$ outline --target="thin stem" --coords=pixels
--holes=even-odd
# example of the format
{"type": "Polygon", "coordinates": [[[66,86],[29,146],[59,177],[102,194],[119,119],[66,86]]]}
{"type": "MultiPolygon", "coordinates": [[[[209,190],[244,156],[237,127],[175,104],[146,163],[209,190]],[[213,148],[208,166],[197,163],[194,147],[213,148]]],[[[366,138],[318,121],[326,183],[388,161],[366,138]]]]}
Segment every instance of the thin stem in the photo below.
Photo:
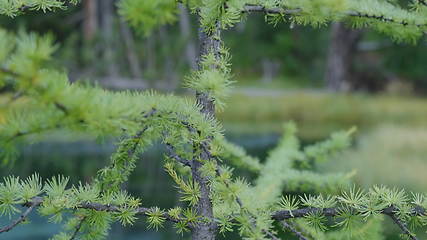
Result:
{"type": "MultiPolygon", "coordinates": [[[[423,27],[427,24],[421,24],[411,23],[403,20],[401,21],[396,20],[391,17],[385,16],[386,15],[381,15],[369,14],[356,11],[345,11],[341,13],[343,16],[372,19],[380,21],[385,22],[393,23],[405,26],[410,26],[423,27]]],[[[260,12],[270,14],[294,15],[296,15],[303,12],[303,10],[298,8],[298,9],[275,8],[265,8],[264,6],[254,5],[245,5],[241,12],[253,13],[254,12],[260,12]]],[[[420,4],[427,6],[427,2],[424,0],[419,0],[420,4]]]]}
{"type": "MultiPolygon", "coordinates": [[[[320,213],[325,216],[329,217],[333,217],[338,216],[341,211],[342,210],[346,210],[347,209],[333,208],[301,208],[303,209],[291,210],[284,210],[276,211],[276,212],[272,214],[272,218],[278,221],[287,220],[285,219],[302,218],[313,213],[320,213]]],[[[427,215],[427,211],[423,208],[419,207],[414,207],[411,212],[412,217],[413,216],[425,216],[427,215]]],[[[397,209],[396,208],[392,206],[393,207],[388,207],[381,210],[381,213],[385,215],[390,215],[395,213],[397,209]]]]}
{"type": "Polygon", "coordinates": [[[83,224],[83,223],[86,219],[86,217],[82,217],[79,222],[79,223],[75,229],[75,231],[74,231],[72,236],[71,236],[70,240],[74,240],[79,232],[83,224]]]}
{"type": "Polygon", "coordinates": [[[289,230],[293,233],[301,240],[309,240],[306,237],[293,226],[285,220],[281,222],[283,227],[284,228],[289,230]]]}
{"type": "Polygon", "coordinates": [[[171,158],[175,159],[176,161],[181,163],[182,165],[190,167],[192,166],[191,161],[186,159],[182,157],[177,154],[174,147],[170,143],[166,143],[166,148],[168,152],[168,156],[171,158]]]}
{"type": "Polygon", "coordinates": [[[43,202],[38,200],[39,201],[33,201],[29,206],[25,212],[17,219],[10,224],[0,229],[0,234],[11,230],[18,225],[26,220],[27,216],[31,213],[33,209],[41,204],[43,202]]]}
{"type": "Polygon", "coordinates": [[[301,12],[301,9],[293,9],[275,8],[265,8],[264,6],[252,5],[245,5],[242,12],[250,13],[257,12],[262,12],[268,14],[282,14],[287,15],[296,14],[301,12]]]}
{"type": "MultiPolygon", "coordinates": [[[[124,208],[116,205],[108,205],[97,203],[83,203],[76,207],[79,209],[86,209],[98,211],[113,212],[119,212],[124,208]]],[[[29,213],[34,208],[39,206],[44,202],[43,197],[35,197],[31,201],[24,204],[22,205],[29,208],[27,210],[25,213],[28,213],[23,217],[26,217],[29,213]]],[[[139,207],[134,210],[135,215],[141,215],[148,216],[152,212],[153,208],[139,207]]],[[[162,216],[165,220],[176,223],[182,220],[183,219],[177,218],[175,218],[166,213],[163,213],[162,216]]],[[[21,222],[23,221],[22,219],[21,222]]]]}
{"type": "Polygon", "coordinates": [[[269,237],[274,240],[281,240],[279,238],[275,236],[272,232],[267,230],[263,230],[264,235],[265,234],[269,237]]]}
{"type": "Polygon", "coordinates": [[[406,224],[402,221],[393,213],[391,214],[387,214],[402,231],[405,235],[407,235],[410,239],[414,240],[418,240],[414,234],[407,228],[406,224]]]}
{"type": "MultiPolygon", "coordinates": [[[[293,210],[291,211],[287,210],[283,210],[275,212],[272,216],[273,220],[282,221],[287,219],[298,218],[302,218],[312,213],[320,213],[328,217],[333,217],[338,216],[341,211],[340,208],[323,208],[325,209],[317,208],[305,208],[301,209],[293,210]]],[[[401,229],[403,233],[407,235],[413,240],[417,240],[413,233],[411,233],[404,222],[397,218],[395,214],[398,209],[393,206],[381,209],[381,213],[388,216],[392,218],[392,219],[401,229]]],[[[427,214],[426,209],[416,206],[418,207],[413,208],[411,212],[411,216],[426,216],[427,214]]],[[[344,211],[347,209],[342,209],[344,211]]]]}

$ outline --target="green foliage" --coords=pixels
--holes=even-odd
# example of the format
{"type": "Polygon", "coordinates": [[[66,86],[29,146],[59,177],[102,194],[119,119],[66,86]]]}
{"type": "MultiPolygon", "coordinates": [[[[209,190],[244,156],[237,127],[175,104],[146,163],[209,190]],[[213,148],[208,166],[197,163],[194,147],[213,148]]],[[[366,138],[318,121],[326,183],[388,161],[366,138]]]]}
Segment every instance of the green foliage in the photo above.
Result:
{"type": "Polygon", "coordinates": [[[176,20],[177,8],[177,2],[174,0],[158,0],[154,1],[136,0],[121,0],[118,2],[119,14],[122,16],[128,21],[130,25],[139,31],[144,34],[150,34],[153,30],[155,28],[162,25],[174,22],[176,20]]]}
{"type": "MultiPolygon", "coordinates": [[[[322,195],[314,196],[309,196],[305,195],[300,197],[300,201],[293,197],[287,196],[282,197],[281,209],[287,209],[291,211],[299,208],[302,205],[313,209],[305,215],[303,219],[298,219],[297,223],[309,224],[316,232],[323,232],[327,230],[335,230],[327,233],[329,239],[365,239],[370,236],[368,239],[383,239],[379,223],[383,220],[382,214],[385,208],[393,208],[390,214],[394,214],[402,221],[409,221],[418,222],[417,226],[424,226],[421,222],[424,217],[412,215],[415,207],[424,206],[419,204],[425,202],[425,197],[416,193],[412,198],[402,190],[396,189],[392,189],[382,186],[374,186],[367,191],[360,190],[355,188],[342,192],[341,195],[324,197],[322,195]],[[336,208],[337,214],[328,220],[323,213],[323,209],[329,209],[336,208]]],[[[318,239],[322,239],[325,237],[322,233],[318,239]]]]}
{"type": "MultiPolygon", "coordinates": [[[[44,182],[36,174],[23,181],[15,177],[6,177],[0,185],[0,216],[10,216],[21,213],[18,205],[27,206],[29,211],[36,207],[42,216],[47,216],[51,222],[64,224],[64,230],[52,239],[72,239],[78,236],[84,239],[105,239],[113,222],[119,222],[125,226],[134,224],[139,214],[147,217],[148,227],[157,230],[168,220],[174,222],[179,234],[207,227],[225,234],[236,229],[241,237],[252,240],[265,239],[276,234],[274,217],[279,209],[283,214],[294,210],[307,211],[299,217],[292,213],[290,218],[301,217],[297,225],[319,239],[328,239],[328,235],[338,238],[340,231],[329,232],[328,222],[352,234],[355,227],[358,237],[369,231],[379,240],[380,225],[368,226],[371,219],[378,220],[379,214],[386,214],[404,222],[411,220],[421,226],[427,225],[424,214],[414,214],[414,208],[426,205],[425,195],[415,194],[412,199],[402,190],[376,186],[366,192],[353,189],[336,195],[349,187],[351,174],[319,174],[314,172],[313,164],[319,164],[347,147],[351,141],[350,136],[354,130],[333,134],[328,140],[302,149],[296,135],[297,129],[294,123],[286,124],[282,138],[263,163],[249,156],[240,148],[228,143],[222,135],[222,127],[204,105],[213,104],[220,110],[224,107],[231,79],[228,51],[222,45],[219,32],[234,25],[241,20],[247,8],[255,5],[267,13],[267,21],[277,24],[281,19],[304,25],[320,26],[332,21],[346,21],[358,27],[368,26],[391,35],[394,39],[412,41],[420,36],[425,29],[424,8],[418,5],[412,10],[405,10],[387,1],[318,0],[314,1],[238,0],[183,1],[200,16],[201,32],[206,38],[199,68],[187,80],[186,86],[207,98],[193,99],[153,93],[111,92],[95,87],[69,83],[65,73],[51,68],[49,62],[56,47],[52,37],[21,33],[17,36],[0,30],[0,52],[0,85],[6,87],[8,102],[2,108],[4,113],[0,125],[0,138],[1,156],[6,162],[12,160],[19,143],[42,141],[42,136],[55,131],[84,132],[95,137],[122,136],[108,166],[104,167],[90,183],[68,186],[69,178],[62,176],[54,177],[44,182]],[[155,142],[162,142],[168,149],[164,166],[179,190],[184,207],[162,210],[157,207],[147,208],[141,207],[141,200],[128,194],[121,188],[135,168],[140,155],[155,142]],[[222,163],[226,161],[244,167],[256,174],[254,181],[233,177],[233,169],[222,163]],[[292,193],[296,196],[281,197],[283,192],[292,193]]],[[[177,2],[166,0],[153,1],[123,0],[119,3],[120,13],[138,30],[147,34],[158,26],[175,20],[177,2]]],[[[62,1],[0,1],[0,10],[13,17],[27,4],[30,9],[45,11],[63,7],[62,1]]],[[[28,213],[24,212],[18,223],[26,218],[28,213]]]]}
{"type": "Polygon", "coordinates": [[[148,228],[153,228],[157,230],[165,221],[164,217],[163,216],[163,212],[158,208],[154,208],[148,213],[148,217],[147,220],[149,224],[148,228]]]}
{"type": "Polygon", "coordinates": [[[170,162],[165,165],[165,168],[169,175],[170,175],[177,185],[177,188],[180,189],[180,192],[182,196],[180,200],[189,202],[190,206],[195,206],[199,200],[200,196],[200,187],[197,182],[191,181],[186,182],[179,176],[173,168],[173,166],[170,162]]]}
{"type": "Polygon", "coordinates": [[[227,49],[220,47],[219,52],[218,51],[219,57],[215,53],[215,49],[209,49],[208,53],[202,57],[200,65],[201,65],[201,69],[193,73],[186,81],[185,86],[198,92],[203,93],[207,93],[210,98],[216,105],[219,110],[223,110],[225,106],[225,100],[228,96],[230,91],[231,80],[230,65],[230,57],[227,49]]]}
{"type": "Polygon", "coordinates": [[[338,132],[331,135],[330,139],[320,143],[306,147],[304,151],[306,155],[309,159],[313,159],[317,162],[321,162],[326,160],[332,155],[349,147],[350,145],[350,140],[351,140],[349,136],[353,134],[357,129],[353,128],[346,132],[338,132]]]}
{"type": "MultiPolygon", "coordinates": [[[[9,16],[10,17],[15,17],[22,13],[22,11],[26,9],[39,11],[40,10],[44,12],[48,11],[52,11],[56,9],[63,9],[66,7],[65,2],[67,1],[57,0],[0,0],[0,14],[9,16]]],[[[69,2],[73,4],[77,4],[80,0],[70,0],[69,2]]]]}
{"type": "Polygon", "coordinates": [[[19,183],[19,178],[11,177],[6,177],[3,182],[0,186],[0,204],[0,211],[1,215],[6,215],[10,218],[14,213],[19,212],[19,210],[13,205],[19,203],[20,198],[19,193],[21,189],[21,185],[19,183]]]}

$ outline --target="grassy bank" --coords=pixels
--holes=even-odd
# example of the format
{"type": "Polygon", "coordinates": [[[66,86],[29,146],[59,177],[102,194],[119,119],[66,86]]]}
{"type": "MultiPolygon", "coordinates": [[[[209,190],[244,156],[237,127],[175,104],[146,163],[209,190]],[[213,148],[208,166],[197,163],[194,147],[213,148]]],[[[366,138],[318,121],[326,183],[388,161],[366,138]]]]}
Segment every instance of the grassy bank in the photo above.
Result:
{"type": "Polygon", "coordinates": [[[356,125],[362,132],[382,124],[390,124],[408,126],[427,126],[427,99],[418,97],[376,96],[357,94],[350,95],[315,92],[291,92],[269,91],[260,92],[238,91],[229,99],[227,108],[219,116],[227,129],[233,133],[240,134],[280,133],[283,122],[292,120],[296,122],[300,129],[300,137],[311,140],[324,138],[334,131],[346,129],[356,125]]]}
{"type": "Polygon", "coordinates": [[[358,138],[354,147],[344,152],[328,163],[323,164],[320,168],[323,172],[348,171],[355,170],[356,173],[354,178],[356,182],[364,186],[368,187],[374,184],[381,184],[393,186],[403,187],[408,190],[424,192],[427,187],[427,127],[407,127],[391,125],[383,125],[369,132],[365,133],[358,138]]]}

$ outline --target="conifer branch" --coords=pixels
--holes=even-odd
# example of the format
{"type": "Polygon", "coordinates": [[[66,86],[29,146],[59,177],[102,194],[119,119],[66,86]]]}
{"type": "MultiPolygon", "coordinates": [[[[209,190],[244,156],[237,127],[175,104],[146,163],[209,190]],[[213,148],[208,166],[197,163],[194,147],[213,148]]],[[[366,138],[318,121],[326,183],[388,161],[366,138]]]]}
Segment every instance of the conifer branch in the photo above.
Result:
{"type": "MultiPolygon", "coordinates": [[[[123,207],[114,205],[108,205],[97,203],[83,203],[76,207],[79,209],[83,209],[99,211],[120,213],[123,207]]],[[[6,231],[8,231],[24,220],[21,220],[23,218],[25,219],[32,210],[37,207],[44,203],[43,197],[34,197],[32,200],[22,205],[28,208],[16,222],[20,220],[17,224],[11,225],[9,227],[10,229],[6,231]]],[[[139,207],[135,209],[134,213],[137,215],[149,216],[149,212],[150,213],[154,207],[149,208],[143,207],[139,207]]],[[[162,213],[162,217],[171,222],[177,223],[183,220],[182,219],[173,217],[167,213],[162,213]]],[[[4,231],[0,231],[1,232],[6,232],[2,229],[4,231]]]]}
{"type": "MultiPolygon", "coordinates": [[[[427,26],[427,24],[422,24],[410,23],[406,21],[398,21],[390,17],[383,15],[368,14],[356,11],[346,11],[341,13],[343,16],[363,18],[369,19],[398,24],[404,26],[408,26],[423,27],[427,26]]],[[[243,8],[242,12],[247,13],[260,12],[268,14],[294,15],[297,15],[303,11],[302,9],[296,9],[274,8],[265,8],[264,6],[256,5],[247,5],[243,8]]],[[[420,0],[420,3],[424,5],[427,4],[427,2],[423,0],[420,0]]]]}
{"type": "MultiPolygon", "coordinates": [[[[30,8],[35,8],[33,7],[35,6],[29,5],[24,4],[22,5],[18,8],[18,10],[23,12],[24,11],[32,9],[30,8]]],[[[71,0],[70,0],[65,0],[67,1],[62,1],[63,6],[65,4],[67,4],[71,2],[71,0]]]]}
{"type": "Polygon", "coordinates": [[[410,231],[405,223],[398,218],[394,212],[387,214],[394,222],[402,231],[405,235],[407,235],[410,239],[414,240],[418,240],[416,236],[410,231]]]}
{"type": "MultiPolygon", "coordinates": [[[[276,240],[277,238],[271,231],[263,229],[262,232],[268,236],[272,237],[271,238],[271,239],[276,240]]],[[[239,196],[235,196],[235,200],[239,206],[241,211],[243,210],[243,203],[239,196]]],[[[256,225],[255,216],[252,215],[254,214],[249,213],[251,218],[250,221],[253,228],[254,228],[258,227],[256,225]]],[[[217,167],[216,170],[216,175],[219,176],[222,174],[221,171],[221,169],[217,167]]],[[[227,181],[223,181],[223,182],[228,189],[230,189],[230,186],[228,182],[227,181]]]]}
{"type": "Polygon", "coordinates": [[[281,221],[281,223],[284,229],[288,229],[289,230],[293,233],[301,240],[309,240],[306,237],[293,226],[285,220],[281,221]]]}
{"type": "Polygon", "coordinates": [[[168,152],[168,156],[173,159],[174,159],[178,162],[184,165],[185,166],[192,167],[191,161],[184,158],[180,156],[176,153],[175,149],[172,144],[166,143],[166,148],[168,152]]]}
{"type": "MultiPolygon", "coordinates": [[[[278,221],[282,221],[287,219],[302,218],[310,214],[316,213],[320,213],[327,217],[335,217],[340,214],[341,210],[345,211],[347,209],[342,209],[338,207],[328,208],[314,208],[310,207],[308,208],[304,208],[293,210],[283,210],[277,211],[273,213],[272,218],[278,221]]],[[[417,206],[412,209],[410,215],[413,216],[427,216],[427,212],[426,209],[417,206]]],[[[386,215],[393,215],[398,209],[393,206],[392,207],[388,207],[381,210],[380,213],[386,215]]]]}
{"type": "MultiPolygon", "coordinates": [[[[83,209],[87,209],[99,211],[112,212],[118,212],[119,214],[121,208],[120,206],[110,205],[105,205],[97,203],[85,203],[78,206],[78,208],[83,209]]],[[[149,214],[152,210],[153,208],[140,207],[135,210],[135,214],[138,215],[149,216],[149,214]]],[[[163,213],[162,216],[164,218],[168,221],[176,223],[180,221],[180,219],[173,218],[173,217],[166,213],[163,213]]]]}
{"type": "MultiPolygon", "coordinates": [[[[293,210],[291,211],[287,210],[283,210],[275,212],[272,216],[273,220],[282,221],[289,219],[298,218],[303,218],[311,214],[319,213],[327,217],[335,217],[339,216],[342,211],[348,211],[348,208],[314,208],[305,208],[301,209],[293,210]]],[[[398,212],[397,208],[393,206],[381,209],[380,213],[390,217],[395,223],[401,229],[403,233],[407,235],[413,240],[418,240],[413,233],[410,232],[405,223],[396,216],[396,212],[398,212]]],[[[421,207],[417,206],[411,210],[410,216],[427,216],[427,210],[421,207]]],[[[357,209],[355,214],[361,214],[361,212],[357,212],[357,209]]]]}
{"type": "Polygon", "coordinates": [[[74,231],[73,234],[69,240],[74,240],[79,232],[83,224],[83,223],[86,219],[86,217],[82,217],[79,222],[74,231]]]}
{"type": "Polygon", "coordinates": [[[275,236],[274,233],[270,232],[272,231],[265,230],[263,230],[261,231],[273,240],[281,240],[275,236]]]}
{"type": "Polygon", "coordinates": [[[243,13],[247,13],[260,12],[268,14],[278,14],[287,15],[296,14],[301,12],[301,9],[294,9],[276,8],[267,8],[263,6],[255,5],[245,5],[242,11],[243,13]]]}
{"type": "Polygon", "coordinates": [[[22,213],[20,217],[18,218],[10,224],[0,229],[0,234],[11,230],[20,224],[24,222],[33,209],[40,205],[41,205],[42,201],[38,200],[36,200],[26,205],[28,206],[27,210],[23,213],[22,213]]]}
{"type": "Polygon", "coordinates": [[[354,17],[371,19],[375,20],[397,24],[404,26],[408,26],[423,27],[427,26],[426,24],[420,24],[410,23],[406,21],[397,21],[394,19],[390,17],[383,15],[379,15],[363,13],[355,11],[348,11],[344,13],[344,14],[350,17],[354,17]]]}
{"type": "Polygon", "coordinates": [[[422,5],[427,6],[427,1],[425,0],[418,0],[418,3],[422,5]]]}
{"type": "MultiPolygon", "coordinates": [[[[267,237],[278,240],[269,220],[265,224],[257,222],[264,219],[266,213],[283,190],[282,184],[272,185],[271,189],[265,187],[272,182],[278,182],[276,177],[288,169],[292,169],[290,160],[278,168],[278,162],[262,170],[261,176],[272,176],[272,178],[266,178],[266,182],[256,183],[260,187],[251,192],[256,194],[264,188],[277,194],[267,194],[270,198],[265,200],[268,204],[251,205],[247,197],[252,195],[239,195],[239,188],[251,187],[243,182],[233,182],[227,174],[223,175],[218,167],[215,171],[218,178],[212,178],[213,170],[210,164],[218,164],[217,149],[212,144],[222,144],[216,141],[221,129],[215,123],[215,108],[220,108],[221,93],[228,87],[230,68],[227,61],[228,55],[226,49],[222,46],[220,37],[221,29],[234,24],[239,20],[241,13],[261,12],[279,17],[273,19],[273,23],[286,15],[296,17],[291,19],[298,23],[318,25],[327,21],[338,20],[355,20],[360,18],[364,21],[354,21],[357,26],[370,25],[380,31],[384,30],[380,24],[391,23],[398,29],[394,32],[399,36],[400,27],[395,24],[413,27],[406,30],[415,30],[413,34],[420,36],[427,22],[415,12],[400,9],[394,6],[380,5],[385,8],[376,14],[357,5],[347,8],[356,10],[347,11],[334,9],[323,11],[310,11],[310,1],[301,4],[297,1],[290,3],[283,7],[284,2],[276,2],[279,7],[269,8],[262,6],[240,3],[239,8],[227,10],[226,1],[206,1],[212,4],[187,3],[195,8],[200,20],[199,34],[201,45],[199,60],[199,73],[213,74],[214,88],[202,81],[209,78],[202,74],[190,80],[202,80],[192,86],[196,91],[197,107],[184,101],[176,103],[180,98],[160,97],[156,98],[150,95],[147,102],[135,108],[135,112],[131,112],[131,108],[122,108],[110,109],[110,105],[103,105],[100,112],[100,123],[93,124],[93,119],[98,120],[96,113],[87,117],[83,113],[81,119],[72,117],[81,112],[97,108],[101,102],[110,102],[114,95],[104,93],[97,95],[97,89],[88,89],[84,90],[78,86],[68,84],[67,78],[63,75],[56,75],[51,72],[36,79],[47,85],[32,84],[37,81],[30,82],[28,75],[40,76],[34,72],[26,73],[26,65],[16,64],[15,72],[0,67],[0,73],[7,77],[6,81],[12,80],[11,84],[14,88],[14,80],[28,80],[30,84],[16,84],[16,91],[21,91],[20,95],[28,94],[28,97],[41,102],[41,110],[47,110],[50,114],[53,107],[54,118],[47,124],[31,125],[26,128],[26,123],[17,126],[7,133],[7,138],[11,136],[17,137],[42,131],[46,128],[58,128],[81,124],[87,125],[87,129],[95,128],[94,133],[111,133],[102,127],[129,130],[127,137],[120,144],[119,149],[112,159],[112,164],[100,172],[100,177],[94,186],[90,185],[77,189],[73,188],[69,192],[65,189],[68,179],[64,182],[61,177],[48,182],[44,189],[36,176],[25,182],[19,181],[19,178],[6,179],[4,185],[0,185],[6,189],[5,193],[17,193],[26,188],[27,192],[18,200],[4,201],[9,206],[13,208],[16,202],[21,203],[33,199],[23,205],[28,208],[19,218],[6,227],[0,229],[0,233],[8,231],[23,222],[34,208],[38,207],[43,208],[49,206],[51,198],[57,200],[56,196],[61,195],[71,201],[71,206],[64,207],[60,204],[53,209],[54,214],[69,210],[84,209],[103,212],[110,212],[115,214],[104,214],[116,216],[127,223],[133,223],[135,215],[142,215],[153,219],[148,221],[157,228],[166,220],[176,223],[180,229],[191,228],[193,240],[215,240],[219,224],[223,224],[225,231],[229,231],[228,227],[232,228],[233,221],[240,223],[245,232],[239,235],[249,235],[267,237]],[[180,208],[172,209],[167,213],[155,208],[149,208],[139,207],[139,199],[130,196],[120,191],[120,185],[126,181],[135,167],[137,156],[146,146],[160,139],[165,143],[168,157],[190,168],[194,187],[190,187],[191,193],[195,200],[191,202],[191,207],[182,214],[180,208]],[[173,142],[181,138],[177,137],[186,128],[192,139],[198,139],[186,144],[193,144],[193,159],[186,159],[186,148],[182,149],[180,144],[173,142]],[[226,213],[215,220],[213,213],[213,202],[231,200],[230,207],[232,211],[227,212],[228,208],[220,209],[226,213]],[[82,106],[81,101],[74,104],[64,100],[72,99],[73,95],[95,97],[96,101],[90,102],[88,109],[74,106],[82,106]],[[60,88],[54,88],[58,85],[50,85],[57,76],[62,76],[60,88]],[[212,190],[217,187],[218,180],[223,178],[223,183],[219,182],[219,199],[212,190]],[[166,135],[162,137],[162,131],[171,134],[173,140],[169,140],[166,135]],[[59,94],[53,95],[49,94],[50,89],[59,90],[59,94]],[[122,116],[123,112],[129,113],[131,117],[127,118],[122,116]],[[43,94],[32,94],[34,85],[35,91],[39,91],[43,94]],[[117,123],[116,119],[126,119],[127,121],[117,123]],[[235,209],[235,201],[241,209],[235,209]],[[155,108],[150,109],[150,106],[156,106],[159,110],[155,108]],[[224,190],[228,192],[220,196],[224,190]],[[396,9],[396,16],[392,13],[396,9]],[[58,115],[57,110],[63,113],[58,115]],[[143,108],[145,112],[139,113],[143,108]],[[104,126],[102,120],[107,122],[104,126]],[[102,194],[106,192],[113,195],[102,194]],[[219,89],[217,92],[211,89],[219,89]],[[98,124],[103,126],[96,128],[98,124]],[[238,216],[234,216],[236,210],[238,216]]],[[[424,197],[420,197],[410,205],[398,193],[384,205],[375,205],[375,209],[364,212],[365,208],[364,204],[368,202],[357,199],[359,193],[355,193],[356,197],[357,207],[352,208],[353,205],[343,203],[336,205],[335,199],[328,197],[325,201],[320,194],[318,201],[302,201],[304,205],[312,207],[288,211],[279,211],[267,216],[271,220],[276,220],[282,222],[283,227],[289,229],[301,240],[307,239],[290,224],[286,219],[317,217],[324,219],[325,216],[342,218],[344,213],[349,215],[368,216],[375,214],[383,214],[388,216],[413,240],[417,240],[400,216],[408,214],[415,216],[426,216],[426,210],[417,206],[410,213],[402,210],[419,205],[423,205],[424,197]],[[378,211],[385,206],[393,206],[378,211]],[[400,210],[394,206],[402,206],[400,210]]],[[[9,11],[9,15],[19,14],[19,10],[47,10],[64,7],[66,1],[76,2],[76,0],[58,0],[31,5],[32,1],[22,1],[9,11]]],[[[73,220],[74,231],[71,236],[71,240],[77,237],[82,227],[86,226],[85,218],[78,215],[73,220]]],[[[120,106],[126,105],[134,107],[131,96],[123,95],[124,99],[119,99],[120,106]]],[[[154,18],[162,18],[161,14],[171,12],[176,5],[173,3],[157,13],[154,18]]],[[[289,200],[289,204],[281,203],[281,209],[297,209],[299,204],[289,200]]],[[[138,2],[132,2],[127,8],[133,12],[154,12],[152,11],[135,11],[135,7],[139,7],[138,2]]],[[[290,149],[301,155],[298,144],[290,144],[290,149]]],[[[172,20],[164,18],[153,25],[155,26],[172,20]]],[[[283,160],[283,152],[279,152],[277,159],[283,160]]],[[[425,0],[417,0],[422,5],[427,5],[425,0]]],[[[136,23],[144,23],[144,15],[136,23]]],[[[290,176],[290,182],[298,178],[297,176],[290,176]]],[[[412,31],[402,31],[410,37],[412,31]]],[[[21,51],[12,51],[21,57],[21,51]]],[[[35,69],[42,65],[33,64],[35,69]]],[[[304,176],[302,172],[298,172],[299,177],[304,176]]],[[[46,212],[41,215],[50,215],[51,212],[46,212]]],[[[260,198],[253,201],[264,201],[260,198]]],[[[12,116],[8,121],[14,121],[12,116]]],[[[261,168],[259,163],[255,168],[261,168]]],[[[388,26],[387,31],[393,29],[388,26]]],[[[47,50],[41,47],[42,52],[47,50]]],[[[320,177],[313,178],[319,181],[320,177]]],[[[145,97],[141,94],[137,97],[145,97]]],[[[288,158],[293,159],[293,155],[288,158]]],[[[174,172],[177,179],[178,175],[174,172]]]]}

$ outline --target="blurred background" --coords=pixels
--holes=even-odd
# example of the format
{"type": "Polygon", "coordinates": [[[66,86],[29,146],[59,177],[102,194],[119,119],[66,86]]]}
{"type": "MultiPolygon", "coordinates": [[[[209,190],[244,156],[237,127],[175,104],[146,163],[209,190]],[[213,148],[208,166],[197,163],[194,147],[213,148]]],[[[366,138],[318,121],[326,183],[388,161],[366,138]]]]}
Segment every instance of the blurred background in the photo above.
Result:
{"type": "MultiPolygon", "coordinates": [[[[425,39],[413,44],[396,44],[386,37],[366,30],[351,30],[340,23],[318,29],[282,24],[275,27],[266,24],[263,16],[255,14],[231,30],[223,33],[225,44],[231,51],[235,84],[226,109],[218,115],[226,129],[226,137],[245,148],[248,152],[263,159],[274,146],[281,133],[283,122],[293,120],[299,125],[299,137],[305,145],[327,138],[332,132],[357,126],[358,130],[352,147],[327,163],[316,167],[319,172],[339,171],[344,172],[354,172],[354,182],[363,187],[381,184],[406,188],[410,191],[425,191],[427,184],[427,67],[427,45],[425,39]]],[[[115,0],[83,0],[79,6],[63,11],[43,14],[31,13],[11,19],[0,17],[0,26],[16,32],[25,31],[53,34],[59,46],[54,64],[68,72],[71,81],[85,81],[115,90],[134,90],[155,89],[161,92],[174,92],[178,94],[191,94],[181,87],[183,79],[195,67],[198,48],[196,19],[184,8],[180,9],[178,21],[173,25],[163,26],[147,37],[130,29],[116,13],[115,0]]],[[[116,148],[109,139],[101,143],[85,138],[70,139],[58,138],[23,148],[21,157],[14,165],[0,167],[0,176],[13,174],[25,177],[36,171],[45,177],[61,174],[73,176],[73,182],[90,180],[97,170],[108,163],[110,155],[116,148]]],[[[142,198],[145,206],[156,205],[166,208],[177,204],[177,197],[173,184],[162,169],[161,150],[153,147],[144,157],[128,186],[130,191],[142,198]]],[[[145,239],[180,239],[171,227],[160,233],[146,231],[142,220],[132,228],[113,227],[110,239],[120,240],[145,239]]],[[[46,223],[45,219],[34,217],[33,224],[19,227],[20,231],[13,231],[4,236],[6,240],[46,239],[58,230],[59,226],[46,223]]],[[[391,226],[394,231],[386,231],[386,239],[398,239],[398,230],[391,226]]]]}

